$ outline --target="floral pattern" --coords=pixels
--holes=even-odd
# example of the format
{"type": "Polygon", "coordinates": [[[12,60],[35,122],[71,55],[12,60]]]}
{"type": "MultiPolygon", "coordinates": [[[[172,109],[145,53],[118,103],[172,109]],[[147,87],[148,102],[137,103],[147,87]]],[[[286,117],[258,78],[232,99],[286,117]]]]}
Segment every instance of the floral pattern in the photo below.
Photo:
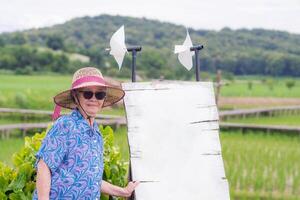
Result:
{"type": "MultiPolygon", "coordinates": [[[[42,159],[48,166],[51,172],[51,178],[50,199],[96,199],[100,198],[100,187],[102,179],[103,169],[103,142],[101,134],[96,123],[96,121],[91,128],[79,111],[76,108],[71,114],[60,117],[54,124],[43,141],[41,148],[36,155],[37,159],[35,166],[36,167],[39,160],[42,159]]],[[[35,189],[33,199],[37,199],[37,193],[35,189]]]]}

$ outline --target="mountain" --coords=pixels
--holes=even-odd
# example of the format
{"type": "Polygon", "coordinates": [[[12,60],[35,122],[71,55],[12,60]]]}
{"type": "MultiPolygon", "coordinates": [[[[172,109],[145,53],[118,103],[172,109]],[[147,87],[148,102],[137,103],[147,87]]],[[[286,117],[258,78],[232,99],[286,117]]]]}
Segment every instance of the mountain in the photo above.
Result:
{"type": "MultiPolygon", "coordinates": [[[[96,17],[86,17],[73,19],[65,23],[45,28],[35,29],[19,32],[0,34],[0,47],[5,49],[14,45],[36,47],[49,47],[56,50],[62,50],[69,53],[76,53],[88,56],[90,57],[90,64],[98,66],[102,70],[110,75],[130,76],[130,55],[126,56],[123,67],[119,73],[115,62],[105,49],[109,46],[109,40],[112,35],[121,25],[125,24],[126,43],[128,46],[133,45],[141,45],[143,48],[142,52],[138,53],[137,60],[138,73],[142,76],[157,78],[164,76],[167,78],[178,78],[189,79],[194,76],[192,71],[188,72],[181,66],[173,52],[175,44],[182,44],[185,38],[186,31],[184,26],[177,25],[144,18],[139,18],[105,15],[101,15],[96,17]]],[[[232,30],[229,28],[225,28],[220,31],[203,30],[189,29],[190,35],[194,44],[204,44],[204,49],[200,52],[201,70],[214,72],[218,69],[235,74],[242,75],[256,74],[280,76],[300,76],[300,35],[285,32],[260,29],[254,29],[250,30],[246,29],[232,30]]],[[[5,67],[0,64],[0,69],[5,67]]]]}

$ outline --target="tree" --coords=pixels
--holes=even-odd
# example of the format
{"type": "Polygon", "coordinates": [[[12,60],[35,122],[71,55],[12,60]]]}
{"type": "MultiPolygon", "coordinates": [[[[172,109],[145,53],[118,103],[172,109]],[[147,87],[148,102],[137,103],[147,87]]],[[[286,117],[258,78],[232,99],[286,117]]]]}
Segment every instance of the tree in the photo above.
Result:
{"type": "Polygon", "coordinates": [[[56,35],[50,35],[52,36],[48,36],[47,41],[46,43],[48,47],[54,50],[59,50],[60,48],[60,50],[64,49],[64,45],[63,40],[60,36],[56,35]]]}
{"type": "Polygon", "coordinates": [[[17,32],[19,33],[14,33],[12,37],[11,43],[17,45],[22,45],[26,43],[26,39],[24,35],[24,34],[17,32]]]}

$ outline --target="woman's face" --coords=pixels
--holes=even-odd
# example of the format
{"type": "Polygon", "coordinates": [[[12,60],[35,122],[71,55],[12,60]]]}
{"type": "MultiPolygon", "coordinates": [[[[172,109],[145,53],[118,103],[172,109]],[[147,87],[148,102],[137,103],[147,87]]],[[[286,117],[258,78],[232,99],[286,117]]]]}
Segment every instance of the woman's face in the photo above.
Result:
{"type": "MultiPolygon", "coordinates": [[[[89,86],[90,87],[81,88],[76,91],[77,93],[78,98],[82,107],[87,114],[93,117],[97,116],[96,115],[101,109],[104,102],[104,93],[102,92],[106,92],[106,88],[105,87],[89,86]],[[100,100],[95,97],[101,98],[100,100]]],[[[84,113],[85,112],[81,113],[84,114],[84,113]]]]}

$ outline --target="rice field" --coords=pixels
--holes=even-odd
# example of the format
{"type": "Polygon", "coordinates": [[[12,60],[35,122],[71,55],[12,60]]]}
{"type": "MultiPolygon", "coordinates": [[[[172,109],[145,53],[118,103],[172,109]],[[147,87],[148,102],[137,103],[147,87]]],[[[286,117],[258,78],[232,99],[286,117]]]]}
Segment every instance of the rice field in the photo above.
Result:
{"type": "Polygon", "coordinates": [[[254,133],[244,134],[236,132],[235,133],[223,132],[221,136],[222,152],[225,166],[226,174],[229,182],[231,195],[234,199],[300,199],[300,136],[293,136],[276,134],[268,135],[264,133],[254,133]]]}
{"type": "MultiPolygon", "coordinates": [[[[31,75],[33,76],[19,75],[0,75],[0,107],[33,109],[50,110],[54,108],[53,100],[53,96],[57,94],[62,91],[70,88],[72,78],[71,75],[66,76],[56,75],[51,76],[47,75],[43,76],[31,75]]],[[[124,113],[123,109],[118,110],[105,109],[102,114],[122,114],[124,113]]]]}
{"type": "MultiPolygon", "coordinates": [[[[247,77],[237,77],[240,79],[233,82],[230,82],[226,85],[222,86],[221,92],[221,96],[230,97],[261,97],[294,98],[300,98],[300,79],[295,79],[284,78],[272,79],[272,81],[255,79],[251,79],[247,80],[247,77]],[[295,80],[295,86],[289,89],[285,84],[290,80],[295,80]]],[[[260,79],[264,79],[262,76],[260,79]]]]}
{"type": "MultiPolygon", "coordinates": [[[[52,99],[54,95],[61,91],[69,88],[71,83],[71,75],[30,75],[18,75],[0,74],[0,107],[24,108],[48,110],[53,110],[53,101],[52,99]]],[[[295,82],[295,86],[290,89],[286,88],[286,83],[289,78],[274,79],[271,89],[267,81],[263,82],[259,79],[265,79],[262,77],[255,77],[258,79],[250,79],[247,77],[237,77],[238,79],[234,82],[223,86],[221,90],[221,96],[226,97],[270,97],[283,98],[281,97],[290,98],[300,98],[300,79],[293,79],[295,82]],[[252,81],[252,89],[249,89],[249,81],[252,81]]]]}
{"type": "MultiPolygon", "coordinates": [[[[243,134],[239,132],[222,132],[220,136],[221,139],[222,151],[226,175],[230,186],[231,199],[281,199],[290,200],[300,199],[300,136],[295,136],[276,134],[255,133],[243,134]]],[[[23,140],[19,138],[14,138],[6,140],[0,140],[1,151],[0,154],[0,160],[10,164],[10,158],[12,154],[20,149],[23,145],[23,140]]],[[[115,142],[120,148],[122,157],[125,161],[129,158],[127,143],[126,127],[120,127],[115,133],[115,142]]]]}

